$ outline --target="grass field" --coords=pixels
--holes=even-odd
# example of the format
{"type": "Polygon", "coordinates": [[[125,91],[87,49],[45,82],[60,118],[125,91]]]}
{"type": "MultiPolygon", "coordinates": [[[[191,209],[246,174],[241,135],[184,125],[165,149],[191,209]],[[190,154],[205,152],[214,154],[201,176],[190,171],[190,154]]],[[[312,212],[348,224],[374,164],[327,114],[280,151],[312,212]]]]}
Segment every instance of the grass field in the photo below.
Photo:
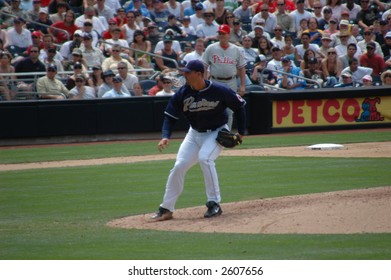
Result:
{"type": "MultiPolygon", "coordinates": [[[[274,235],[246,234],[212,234],[115,229],[106,226],[106,222],[119,217],[155,211],[161,201],[168,172],[173,164],[173,160],[122,164],[0,172],[0,259],[116,259],[313,259],[391,259],[391,234],[303,235],[285,234],[274,235]]],[[[391,158],[302,158],[280,157],[220,157],[216,162],[219,174],[224,202],[229,202],[282,196],[391,185],[391,158]]],[[[155,154],[157,141],[100,144],[4,149],[0,149],[0,164],[58,160],[99,158],[132,155],[155,154]]],[[[340,133],[271,135],[246,138],[241,149],[279,146],[308,145],[318,143],[343,143],[386,141],[391,140],[391,130],[369,130],[365,133],[356,131],[340,133]]],[[[185,190],[177,204],[177,208],[197,206],[205,203],[203,180],[199,166],[191,170],[186,178],[185,190]]],[[[172,141],[168,153],[176,153],[180,140],[172,141]]]]}

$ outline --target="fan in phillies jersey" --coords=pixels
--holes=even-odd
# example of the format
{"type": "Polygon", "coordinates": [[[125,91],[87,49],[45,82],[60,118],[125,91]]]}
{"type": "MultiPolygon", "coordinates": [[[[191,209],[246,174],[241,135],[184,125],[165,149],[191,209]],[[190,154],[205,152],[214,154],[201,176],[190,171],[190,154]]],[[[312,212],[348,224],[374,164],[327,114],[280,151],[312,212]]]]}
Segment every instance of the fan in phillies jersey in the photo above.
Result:
{"type": "Polygon", "coordinates": [[[183,115],[190,123],[189,130],[179,149],[174,167],[170,172],[167,182],[163,200],[157,213],[150,219],[154,221],[172,220],[176,202],[184,188],[184,179],[188,170],[198,162],[203,173],[206,190],[207,202],[207,210],[203,217],[208,218],[220,215],[222,211],[220,205],[221,198],[218,177],[214,162],[224,148],[215,141],[219,130],[227,127],[227,119],[226,108],[232,109],[237,117],[238,131],[241,136],[245,133],[245,101],[236,93],[224,85],[204,80],[204,64],[198,60],[192,60],[187,63],[185,68],[180,69],[184,74],[186,82],[171,98],[165,110],[165,117],[162,130],[162,138],[157,147],[161,151],[168,146],[174,124],[183,115]]]}
{"type": "MultiPolygon", "coordinates": [[[[229,87],[236,92],[238,89],[238,92],[242,97],[245,93],[246,77],[245,68],[246,64],[244,50],[229,42],[231,33],[229,25],[221,24],[218,30],[218,35],[219,41],[208,46],[205,51],[202,58],[206,70],[209,66],[210,76],[212,81],[226,84],[229,87]],[[239,91],[238,88],[238,84],[237,77],[239,78],[240,82],[239,91]]],[[[228,124],[231,129],[232,123],[232,112],[228,111],[229,119],[228,124]]],[[[207,78],[207,71],[204,72],[204,78],[207,78]]]]}

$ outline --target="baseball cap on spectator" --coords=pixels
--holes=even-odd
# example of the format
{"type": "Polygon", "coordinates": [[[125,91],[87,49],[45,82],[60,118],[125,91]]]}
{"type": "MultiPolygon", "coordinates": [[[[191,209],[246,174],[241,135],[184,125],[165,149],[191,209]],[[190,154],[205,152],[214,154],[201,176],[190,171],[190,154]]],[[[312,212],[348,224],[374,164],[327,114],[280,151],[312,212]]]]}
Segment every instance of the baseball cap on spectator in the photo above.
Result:
{"type": "Polygon", "coordinates": [[[339,24],[340,25],[349,25],[349,21],[347,20],[341,20],[339,24]]]}
{"type": "Polygon", "coordinates": [[[223,25],[220,25],[218,29],[218,33],[230,34],[231,31],[229,25],[225,24],[221,24],[223,25]]]}
{"type": "Polygon", "coordinates": [[[153,3],[159,3],[159,2],[163,3],[163,0],[153,0],[153,3]]]}
{"type": "Polygon", "coordinates": [[[366,46],[366,48],[371,48],[376,49],[376,44],[373,42],[368,42],[366,46]]]}
{"type": "Polygon", "coordinates": [[[91,19],[86,19],[83,24],[85,26],[89,26],[93,25],[93,23],[91,19]]]}
{"type": "Polygon", "coordinates": [[[117,24],[115,20],[112,18],[108,20],[108,24],[113,23],[117,24]]]}
{"type": "Polygon", "coordinates": [[[350,36],[351,35],[349,31],[347,30],[342,30],[342,32],[341,30],[337,36],[339,37],[343,37],[350,36]]]}
{"type": "Polygon", "coordinates": [[[113,71],[111,70],[107,70],[103,72],[102,75],[103,77],[107,77],[111,76],[114,77],[115,75],[113,71]]]}
{"type": "Polygon", "coordinates": [[[74,54],[77,55],[82,56],[82,50],[78,48],[74,48],[72,52],[73,56],[74,54]]]}
{"type": "Polygon", "coordinates": [[[52,45],[51,44],[48,48],[48,52],[52,52],[56,53],[57,49],[56,50],[56,46],[52,45]]]}
{"type": "Polygon", "coordinates": [[[331,37],[329,33],[323,33],[321,40],[327,40],[332,41],[331,37]]]}
{"type": "Polygon", "coordinates": [[[15,18],[14,18],[13,22],[16,23],[25,23],[26,21],[21,17],[17,17],[15,18]]]}
{"type": "Polygon", "coordinates": [[[93,71],[94,70],[102,70],[102,67],[99,65],[95,65],[91,67],[93,71]]]}
{"type": "Polygon", "coordinates": [[[84,33],[83,35],[83,39],[92,39],[92,35],[89,33],[84,33]]]}
{"type": "Polygon", "coordinates": [[[172,78],[171,77],[167,75],[164,75],[159,78],[163,81],[165,80],[172,81],[172,78]]]}
{"type": "Polygon", "coordinates": [[[76,82],[77,80],[81,80],[85,81],[85,76],[82,74],[77,74],[75,78],[76,82]]]}
{"type": "Polygon", "coordinates": [[[46,70],[52,70],[57,71],[57,66],[54,64],[48,64],[46,68],[46,70]]]}
{"type": "Polygon", "coordinates": [[[267,60],[265,56],[266,55],[260,54],[262,55],[257,56],[255,59],[254,63],[256,63],[263,62],[267,60]]]}
{"type": "Polygon", "coordinates": [[[168,15],[167,19],[168,17],[168,21],[169,20],[176,18],[176,16],[172,14],[171,14],[169,15],[168,15]]]}
{"type": "Polygon", "coordinates": [[[75,31],[73,35],[76,36],[82,36],[83,35],[83,31],[79,29],[75,31]]]}
{"type": "Polygon", "coordinates": [[[184,16],[182,20],[183,21],[191,21],[190,17],[188,16],[184,16]]]}
{"type": "Polygon", "coordinates": [[[329,22],[332,23],[338,24],[338,20],[337,19],[333,17],[333,18],[330,19],[329,22]]]}
{"type": "Polygon", "coordinates": [[[164,33],[166,36],[167,34],[173,36],[175,34],[174,30],[169,28],[170,29],[167,29],[164,33]]]}
{"type": "Polygon", "coordinates": [[[47,14],[48,12],[46,8],[41,7],[39,10],[39,13],[42,13],[47,14]]]}
{"type": "Polygon", "coordinates": [[[37,38],[41,38],[42,34],[38,31],[33,31],[31,34],[31,36],[33,36],[37,38]]]}
{"type": "Polygon", "coordinates": [[[340,75],[343,77],[352,77],[352,74],[350,72],[346,72],[340,75]]]}
{"type": "Polygon", "coordinates": [[[326,7],[323,9],[323,13],[332,13],[332,9],[330,7],[326,7]]]}
{"type": "Polygon", "coordinates": [[[265,20],[261,18],[259,18],[255,21],[255,25],[265,24],[265,20]]]}
{"type": "Polygon", "coordinates": [[[185,67],[179,68],[180,71],[185,72],[192,72],[192,71],[204,73],[204,64],[199,60],[192,60],[188,62],[185,67]]]}
{"type": "Polygon", "coordinates": [[[253,29],[255,30],[258,29],[264,30],[263,26],[259,25],[255,25],[253,29]]]}
{"type": "Polygon", "coordinates": [[[308,63],[310,64],[314,64],[318,63],[318,60],[314,57],[312,57],[308,59],[308,63]]]}
{"type": "Polygon", "coordinates": [[[209,9],[204,12],[204,16],[211,15],[213,15],[214,17],[215,13],[212,9],[209,9]]]}
{"type": "Polygon", "coordinates": [[[157,28],[157,26],[155,22],[152,22],[148,23],[148,28],[157,28]]]}
{"type": "Polygon", "coordinates": [[[122,78],[118,76],[114,76],[113,78],[113,82],[116,83],[123,82],[122,78]]]}
{"type": "Polygon", "coordinates": [[[75,62],[73,66],[74,69],[82,69],[83,68],[81,63],[79,62],[75,62]]]}
{"type": "Polygon", "coordinates": [[[203,10],[204,8],[205,7],[201,4],[203,3],[197,3],[194,8],[194,10],[203,10]]]}
{"type": "Polygon", "coordinates": [[[290,56],[285,56],[280,60],[283,62],[289,62],[292,60],[288,57],[290,56]]]}
{"type": "Polygon", "coordinates": [[[386,20],[380,20],[379,24],[382,26],[388,25],[388,21],[386,20]]]}
{"type": "Polygon", "coordinates": [[[389,33],[388,31],[384,37],[385,38],[391,38],[391,31],[389,31],[389,33]]]}
{"type": "Polygon", "coordinates": [[[281,51],[281,49],[278,45],[274,45],[276,46],[273,46],[271,50],[274,51],[281,51]]]}
{"type": "Polygon", "coordinates": [[[345,10],[341,12],[341,16],[345,15],[349,15],[348,16],[350,15],[349,12],[349,11],[345,10]]]}
{"type": "Polygon", "coordinates": [[[372,83],[373,80],[371,76],[370,75],[366,75],[362,78],[363,82],[364,80],[371,81],[372,83]]]}
{"type": "Polygon", "coordinates": [[[173,41],[173,37],[171,35],[167,34],[165,36],[164,34],[163,41],[164,42],[172,42],[173,41]]]}

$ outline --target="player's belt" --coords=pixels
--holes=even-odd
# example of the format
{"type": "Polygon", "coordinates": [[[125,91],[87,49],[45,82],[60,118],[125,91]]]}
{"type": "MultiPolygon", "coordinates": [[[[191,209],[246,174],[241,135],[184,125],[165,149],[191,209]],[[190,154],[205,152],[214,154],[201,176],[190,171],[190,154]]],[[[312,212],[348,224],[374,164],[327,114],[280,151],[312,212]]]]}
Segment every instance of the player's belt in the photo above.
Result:
{"type": "Polygon", "coordinates": [[[213,79],[218,80],[230,80],[236,78],[236,76],[226,77],[218,77],[212,76],[213,79]]]}
{"type": "Polygon", "coordinates": [[[200,129],[192,128],[195,130],[200,133],[212,132],[216,130],[217,130],[217,128],[213,129],[200,129]]]}

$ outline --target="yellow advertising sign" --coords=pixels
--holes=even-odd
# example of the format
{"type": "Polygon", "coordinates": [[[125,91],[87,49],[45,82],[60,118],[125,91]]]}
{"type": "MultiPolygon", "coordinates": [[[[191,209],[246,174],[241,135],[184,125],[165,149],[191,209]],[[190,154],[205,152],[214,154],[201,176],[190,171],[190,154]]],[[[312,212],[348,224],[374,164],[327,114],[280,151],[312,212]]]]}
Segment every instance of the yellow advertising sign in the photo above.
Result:
{"type": "Polygon", "coordinates": [[[391,122],[391,96],[383,96],[379,97],[357,97],[349,98],[327,99],[290,100],[277,100],[273,101],[273,128],[306,127],[310,126],[349,125],[354,125],[366,123],[378,123],[391,122]]]}

